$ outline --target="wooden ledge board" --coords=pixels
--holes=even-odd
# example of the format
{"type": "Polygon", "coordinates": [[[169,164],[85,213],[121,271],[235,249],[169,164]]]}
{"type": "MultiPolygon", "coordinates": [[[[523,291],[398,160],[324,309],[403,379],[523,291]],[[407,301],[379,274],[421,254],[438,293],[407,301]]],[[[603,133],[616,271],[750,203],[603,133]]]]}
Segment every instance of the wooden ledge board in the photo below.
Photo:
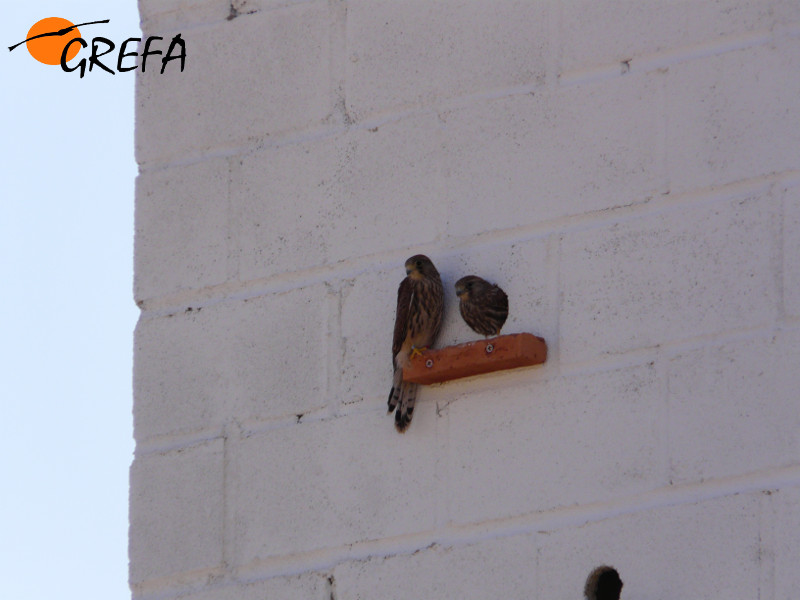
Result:
{"type": "Polygon", "coordinates": [[[438,383],[465,377],[503,370],[544,363],[547,355],[547,348],[545,340],[530,333],[519,333],[500,336],[483,340],[478,340],[439,349],[428,350],[412,358],[410,365],[404,369],[403,381],[427,384],[438,383]]]}

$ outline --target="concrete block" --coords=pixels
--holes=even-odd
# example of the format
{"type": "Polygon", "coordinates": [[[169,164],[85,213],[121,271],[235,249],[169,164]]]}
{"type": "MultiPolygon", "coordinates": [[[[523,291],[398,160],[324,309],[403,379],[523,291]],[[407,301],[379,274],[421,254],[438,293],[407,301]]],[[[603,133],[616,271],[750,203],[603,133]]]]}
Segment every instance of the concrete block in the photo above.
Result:
{"type": "MultiPolygon", "coordinates": [[[[342,331],[342,366],[340,399],[346,403],[365,401],[372,407],[384,406],[392,383],[392,341],[397,298],[397,289],[405,274],[402,263],[394,269],[364,273],[345,283],[342,289],[341,327],[342,331]]],[[[418,399],[422,400],[425,394],[424,387],[420,392],[418,399]]],[[[431,257],[435,265],[437,258],[431,257]]]]}
{"type": "Polygon", "coordinates": [[[455,399],[446,408],[449,436],[448,461],[448,508],[451,521],[459,523],[473,522],[537,512],[553,508],[607,500],[656,488],[667,483],[663,419],[665,415],[662,387],[652,366],[644,365],[610,372],[554,379],[522,387],[485,391],[455,399]]]}
{"type": "Polygon", "coordinates": [[[666,82],[667,164],[672,192],[681,192],[799,168],[795,150],[800,144],[800,121],[788,117],[793,113],[800,90],[800,79],[796,76],[800,67],[800,39],[788,39],[780,45],[751,48],[671,66],[666,82]]]}
{"type": "Polygon", "coordinates": [[[434,404],[419,402],[410,429],[402,436],[395,431],[392,418],[382,409],[324,421],[303,423],[248,436],[232,445],[229,480],[231,515],[228,525],[234,565],[246,566],[269,557],[428,530],[434,527],[437,483],[436,438],[436,421],[434,404]]]}
{"type": "Polygon", "coordinates": [[[580,0],[561,4],[561,20],[559,30],[559,53],[562,71],[569,71],[624,61],[666,52],[679,52],[683,48],[716,43],[724,36],[729,44],[738,37],[748,35],[755,31],[767,31],[778,25],[800,21],[800,10],[793,0],[780,0],[754,3],[746,0],[726,0],[711,3],[667,2],[660,0],[648,0],[637,2],[605,3],[588,0],[580,0]]]}
{"type": "Polygon", "coordinates": [[[483,0],[468,2],[449,1],[432,3],[421,0],[404,0],[382,5],[379,11],[370,0],[350,0],[347,6],[347,110],[355,121],[382,111],[434,104],[444,98],[534,84],[544,80],[548,39],[548,5],[543,3],[514,0],[483,0]]]}
{"type": "Polygon", "coordinates": [[[438,121],[434,115],[422,115],[383,125],[373,130],[354,130],[338,136],[255,153],[234,162],[231,189],[234,253],[238,257],[240,278],[246,280],[338,261],[367,253],[410,247],[434,240],[443,232],[445,209],[441,201],[441,180],[435,155],[439,146],[436,131],[438,121]]]}
{"type": "Polygon", "coordinates": [[[221,567],[223,559],[223,473],[224,445],[222,439],[216,439],[199,445],[173,452],[136,457],[131,468],[130,517],[130,581],[134,585],[148,580],[189,571],[221,567]]]}
{"type": "Polygon", "coordinates": [[[276,577],[261,581],[236,583],[196,590],[177,596],[174,600],[261,600],[274,598],[282,600],[331,600],[330,586],[326,574],[312,573],[304,573],[299,575],[284,577],[276,577]]]}
{"type": "Polygon", "coordinates": [[[227,250],[228,228],[228,162],[223,159],[214,159],[187,166],[177,166],[164,170],[142,173],[137,180],[135,222],[135,254],[134,294],[137,301],[156,297],[183,289],[193,289],[222,283],[227,279],[228,257],[227,250]]]}
{"type": "Polygon", "coordinates": [[[229,390],[234,401],[234,414],[241,418],[255,420],[278,416],[299,414],[326,405],[328,401],[326,360],[328,337],[327,327],[329,306],[324,285],[320,284],[287,292],[250,299],[240,307],[232,306],[227,315],[221,316],[220,321],[228,324],[231,353],[231,379],[229,390]]]}
{"type": "Polygon", "coordinates": [[[206,309],[152,319],[140,319],[134,334],[134,437],[139,443],[149,438],[177,432],[186,433],[211,428],[221,429],[224,420],[222,403],[227,396],[228,377],[227,372],[229,368],[223,327],[219,325],[213,311],[206,309]]]}
{"type": "Polygon", "coordinates": [[[793,317],[800,317],[800,260],[797,260],[800,256],[800,186],[789,189],[784,195],[783,231],[784,244],[783,251],[783,302],[785,315],[793,317]]]}
{"type": "MultiPolygon", "coordinates": [[[[776,600],[789,600],[795,596],[800,586],[800,572],[797,568],[797,533],[800,529],[800,488],[794,487],[770,492],[765,519],[765,527],[768,528],[771,545],[765,549],[765,562],[770,559],[775,573],[767,573],[765,586],[770,585],[774,586],[772,597],[776,600]]],[[[770,597],[763,591],[761,597],[770,597]]]]}
{"type": "Polygon", "coordinates": [[[315,286],[239,301],[229,301],[169,316],[143,320],[138,325],[136,334],[135,389],[136,404],[134,412],[135,438],[140,441],[156,436],[219,429],[230,420],[247,421],[299,414],[326,404],[326,368],[327,307],[325,285],[315,286]]]}
{"type": "Polygon", "coordinates": [[[560,87],[472,104],[466,107],[442,112],[443,128],[443,199],[447,204],[448,233],[453,236],[466,236],[493,230],[534,224],[558,218],[642,201],[665,190],[666,183],[659,137],[660,74],[654,73],[598,83],[560,87]]]}
{"type": "Polygon", "coordinates": [[[796,368],[800,354],[800,330],[781,332],[773,338],[740,341],[683,352],[671,360],[669,368],[669,430],[671,466],[673,481],[691,481],[742,474],[772,467],[786,466],[800,462],[800,415],[797,410],[797,391],[800,387],[800,371],[796,368]]]}
{"type": "Polygon", "coordinates": [[[329,144],[322,142],[325,151],[311,152],[315,144],[292,145],[258,152],[232,160],[231,185],[231,258],[238,266],[238,277],[245,281],[324,264],[327,253],[327,215],[323,205],[312,201],[334,168],[335,158],[329,144]]]}
{"type": "Polygon", "coordinates": [[[336,598],[364,599],[379,598],[386,600],[413,598],[458,598],[463,600],[497,598],[526,600],[537,597],[536,535],[520,535],[501,539],[487,539],[471,545],[451,547],[432,546],[411,554],[342,563],[334,569],[336,598]]]}
{"type": "Polygon", "coordinates": [[[228,3],[237,16],[248,16],[263,10],[271,10],[291,7],[292,5],[315,0],[228,0],[228,3]]]}
{"type": "Polygon", "coordinates": [[[139,0],[138,4],[143,30],[163,31],[173,29],[180,31],[182,27],[204,23],[209,23],[221,21],[227,18],[230,13],[231,0],[139,0]]]}
{"type": "Polygon", "coordinates": [[[332,223],[326,237],[329,246],[328,261],[333,262],[356,256],[401,248],[409,248],[436,240],[443,234],[446,210],[441,201],[442,187],[440,163],[437,157],[440,150],[439,121],[435,115],[425,114],[411,117],[371,129],[354,131],[350,134],[337,139],[335,172],[328,174],[328,184],[323,187],[327,217],[332,223]]]}
{"type": "Polygon", "coordinates": [[[650,347],[685,338],[771,323],[776,315],[778,298],[774,266],[777,255],[779,204],[771,195],[689,205],[585,231],[565,234],[562,245],[561,281],[563,297],[560,324],[561,359],[568,362],[592,360],[603,355],[650,347]]]}
{"type": "Polygon", "coordinates": [[[663,507],[551,532],[541,537],[542,543],[539,561],[538,598],[582,598],[586,579],[595,568],[608,564],[617,570],[623,583],[622,598],[759,598],[759,520],[760,494],[740,495],[679,506],[663,507]]]}
{"type": "Polygon", "coordinates": [[[181,72],[170,63],[161,75],[159,62],[144,73],[137,72],[137,117],[136,140],[137,160],[142,164],[173,159],[188,152],[204,152],[234,144],[249,144],[273,135],[311,126],[322,122],[331,111],[329,60],[329,19],[327,2],[300,3],[289,10],[270,11],[222,22],[209,29],[192,29],[183,33],[187,56],[185,70],[181,72]]]}

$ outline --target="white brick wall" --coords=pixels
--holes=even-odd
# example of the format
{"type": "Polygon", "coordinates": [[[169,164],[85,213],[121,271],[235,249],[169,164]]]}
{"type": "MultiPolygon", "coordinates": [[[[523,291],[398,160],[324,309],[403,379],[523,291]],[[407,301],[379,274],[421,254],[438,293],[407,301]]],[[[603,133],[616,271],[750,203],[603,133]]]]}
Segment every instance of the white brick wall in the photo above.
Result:
{"type": "Polygon", "coordinates": [[[185,71],[149,69],[138,80],[135,296],[143,312],[135,336],[135,460],[131,472],[130,580],[135,600],[475,598],[579,599],[591,570],[608,563],[621,573],[624,598],[794,598],[799,590],[800,489],[800,4],[794,0],[644,1],[408,0],[139,0],[144,35],[183,36],[189,54],[185,71]],[[449,299],[440,346],[476,338],[458,316],[451,285],[472,271],[503,285],[512,310],[504,332],[534,332],[548,340],[546,365],[422,388],[413,424],[401,437],[385,413],[394,304],[404,259],[417,251],[430,255],[441,272],[449,299]]]}

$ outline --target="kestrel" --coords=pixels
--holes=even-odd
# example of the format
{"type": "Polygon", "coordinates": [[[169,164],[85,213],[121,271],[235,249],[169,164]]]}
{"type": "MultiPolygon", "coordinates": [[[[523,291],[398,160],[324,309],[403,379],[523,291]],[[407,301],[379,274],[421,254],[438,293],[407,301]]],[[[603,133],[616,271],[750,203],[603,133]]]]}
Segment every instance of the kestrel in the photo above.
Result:
{"type": "Polygon", "coordinates": [[[429,347],[434,343],[442,322],[444,292],[439,273],[429,258],[423,255],[414,255],[405,262],[407,276],[399,285],[392,351],[394,373],[392,386],[388,399],[388,409],[390,413],[395,410],[395,427],[401,434],[408,426],[413,416],[418,384],[403,381],[403,368],[407,366],[412,356],[429,347]]]}
{"type": "Polygon", "coordinates": [[[491,284],[478,276],[470,275],[458,280],[455,285],[456,293],[460,300],[459,310],[464,320],[474,331],[485,336],[494,336],[499,334],[508,316],[508,298],[505,292],[495,284],[491,284]]]}

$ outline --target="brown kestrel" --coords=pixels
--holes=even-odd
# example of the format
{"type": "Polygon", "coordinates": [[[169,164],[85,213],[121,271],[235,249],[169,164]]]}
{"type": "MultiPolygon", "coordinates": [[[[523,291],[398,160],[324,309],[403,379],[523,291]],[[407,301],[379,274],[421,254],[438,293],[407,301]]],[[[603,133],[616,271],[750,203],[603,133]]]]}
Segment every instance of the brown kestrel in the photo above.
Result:
{"type": "Polygon", "coordinates": [[[459,308],[464,321],[475,331],[485,336],[494,336],[499,334],[508,316],[508,298],[505,292],[495,284],[491,284],[478,276],[470,275],[459,279],[455,285],[456,293],[460,300],[459,308]]]}
{"type": "Polygon", "coordinates": [[[405,267],[407,276],[399,285],[392,351],[394,373],[392,386],[388,399],[388,410],[390,414],[396,407],[395,418],[395,426],[400,433],[404,432],[412,419],[418,384],[403,381],[403,368],[408,365],[412,355],[431,346],[434,342],[442,322],[444,292],[439,273],[429,258],[423,255],[416,255],[406,260],[405,267]]]}

